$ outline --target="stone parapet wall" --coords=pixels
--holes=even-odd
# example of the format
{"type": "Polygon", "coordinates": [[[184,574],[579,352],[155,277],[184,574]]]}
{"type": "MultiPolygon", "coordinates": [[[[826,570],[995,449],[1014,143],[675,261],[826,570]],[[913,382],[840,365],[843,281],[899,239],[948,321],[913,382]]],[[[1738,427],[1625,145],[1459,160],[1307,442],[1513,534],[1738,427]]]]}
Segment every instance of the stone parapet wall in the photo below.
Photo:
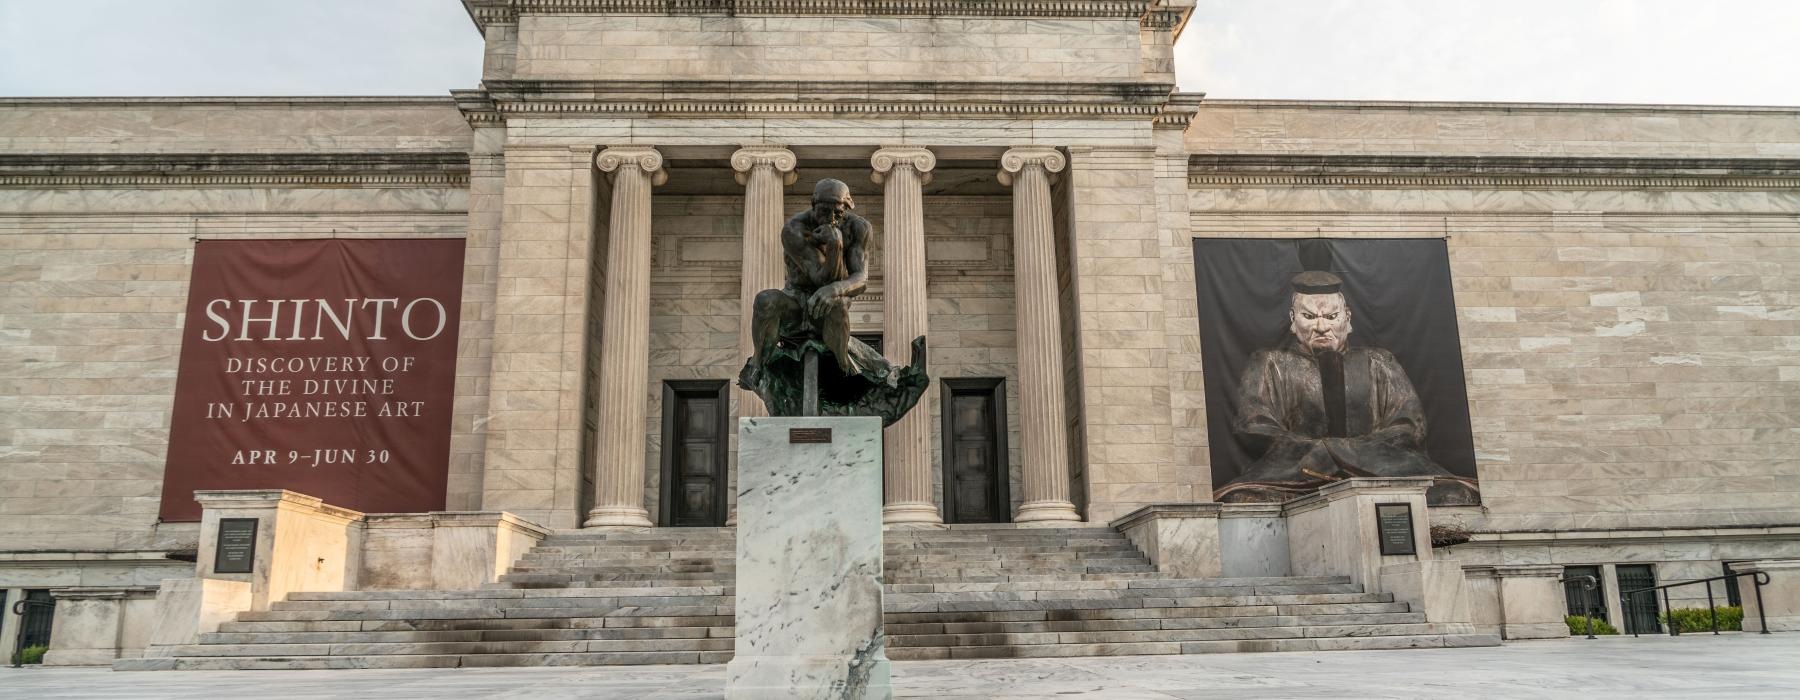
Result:
{"type": "Polygon", "coordinates": [[[471,131],[449,97],[246,97],[190,98],[123,97],[119,98],[0,98],[0,153],[207,153],[356,152],[398,150],[467,152],[471,131]]]}
{"type": "Polygon", "coordinates": [[[834,80],[857,79],[896,80],[982,80],[1112,82],[1144,79],[1139,21],[1136,17],[1077,18],[838,17],[591,15],[526,15],[519,18],[512,78],[532,80],[586,80],[595,78],[665,80],[834,80]]]}
{"type": "Polygon", "coordinates": [[[1202,107],[1185,136],[1191,153],[1245,153],[1411,155],[1502,155],[1519,156],[1800,158],[1800,107],[1703,107],[1672,105],[1608,105],[1497,103],[1348,102],[1263,100],[1209,100],[1202,107]]]}

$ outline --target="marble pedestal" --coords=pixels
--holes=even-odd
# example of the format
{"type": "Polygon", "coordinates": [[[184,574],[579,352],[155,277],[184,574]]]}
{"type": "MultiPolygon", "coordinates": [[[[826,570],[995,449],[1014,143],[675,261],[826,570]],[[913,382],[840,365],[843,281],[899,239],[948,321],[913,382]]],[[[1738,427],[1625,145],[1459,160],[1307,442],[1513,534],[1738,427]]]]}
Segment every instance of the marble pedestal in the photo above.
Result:
{"type": "Polygon", "coordinates": [[[882,426],[879,417],[760,417],[740,419],[737,546],[735,658],[728,664],[726,697],[732,700],[890,699],[891,693],[882,620],[882,426]],[[828,442],[805,442],[820,439],[819,430],[829,430],[828,442]]]}

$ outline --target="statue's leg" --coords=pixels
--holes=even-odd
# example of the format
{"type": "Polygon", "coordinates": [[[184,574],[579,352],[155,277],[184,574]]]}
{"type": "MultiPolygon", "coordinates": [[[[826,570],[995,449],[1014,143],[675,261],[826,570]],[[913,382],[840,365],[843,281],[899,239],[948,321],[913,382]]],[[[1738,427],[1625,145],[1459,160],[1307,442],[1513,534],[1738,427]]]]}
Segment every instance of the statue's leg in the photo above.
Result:
{"type": "Polygon", "coordinates": [[[831,301],[825,313],[814,321],[822,328],[822,335],[825,343],[831,350],[841,371],[847,375],[855,375],[861,372],[850,352],[849,347],[851,340],[848,298],[839,297],[831,301]]]}
{"type": "Polygon", "coordinates": [[[780,341],[782,326],[798,322],[803,312],[800,302],[781,289],[769,289],[761,292],[754,298],[751,325],[751,334],[755,355],[754,359],[757,367],[764,367],[780,341]]]}

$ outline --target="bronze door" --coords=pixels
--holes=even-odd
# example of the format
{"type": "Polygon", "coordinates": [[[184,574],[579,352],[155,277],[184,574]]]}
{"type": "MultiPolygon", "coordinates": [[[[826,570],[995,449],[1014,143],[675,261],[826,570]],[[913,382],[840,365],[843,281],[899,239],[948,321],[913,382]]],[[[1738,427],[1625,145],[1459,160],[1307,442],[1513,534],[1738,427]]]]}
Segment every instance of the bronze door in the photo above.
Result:
{"type": "Polygon", "coordinates": [[[665,527],[722,527],[727,517],[727,423],[729,407],[725,380],[674,381],[665,381],[663,410],[662,473],[660,524],[665,527]]]}
{"type": "Polygon", "coordinates": [[[944,514],[947,523],[994,523],[1010,521],[1004,393],[1003,378],[957,378],[942,380],[942,419],[944,514]]]}

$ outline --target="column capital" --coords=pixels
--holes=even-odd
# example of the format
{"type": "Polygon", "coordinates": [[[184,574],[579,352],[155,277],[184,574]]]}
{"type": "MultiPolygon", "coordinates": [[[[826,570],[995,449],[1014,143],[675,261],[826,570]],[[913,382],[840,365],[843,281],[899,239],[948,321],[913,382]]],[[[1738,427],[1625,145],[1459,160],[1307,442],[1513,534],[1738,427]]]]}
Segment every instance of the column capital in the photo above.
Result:
{"type": "Polygon", "coordinates": [[[1000,158],[1000,170],[996,176],[1002,185],[1011,186],[1014,176],[1027,167],[1035,166],[1042,167],[1048,175],[1060,172],[1067,166],[1067,157],[1059,150],[1047,147],[1018,147],[1007,150],[1000,158]]]}
{"type": "Polygon", "coordinates": [[[781,175],[783,185],[793,184],[799,175],[795,170],[798,161],[794,153],[785,147],[774,145],[761,146],[744,146],[732,154],[730,161],[736,181],[741,185],[747,184],[749,173],[758,166],[768,166],[781,175]]]}
{"type": "Polygon", "coordinates": [[[611,172],[628,165],[635,165],[651,176],[652,185],[660,185],[666,182],[668,175],[663,166],[663,156],[655,148],[648,146],[612,146],[600,151],[594,158],[595,166],[603,172],[611,172]]]}
{"type": "Polygon", "coordinates": [[[887,173],[897,166],[909,166],[921,175],[921,185],[931,181],[931,171],[935,168],[936,156],[929,149],[922,147],[890,147],[879,148],[871,157],[872,179],[877,184],[883,183],[887,173]]]}

